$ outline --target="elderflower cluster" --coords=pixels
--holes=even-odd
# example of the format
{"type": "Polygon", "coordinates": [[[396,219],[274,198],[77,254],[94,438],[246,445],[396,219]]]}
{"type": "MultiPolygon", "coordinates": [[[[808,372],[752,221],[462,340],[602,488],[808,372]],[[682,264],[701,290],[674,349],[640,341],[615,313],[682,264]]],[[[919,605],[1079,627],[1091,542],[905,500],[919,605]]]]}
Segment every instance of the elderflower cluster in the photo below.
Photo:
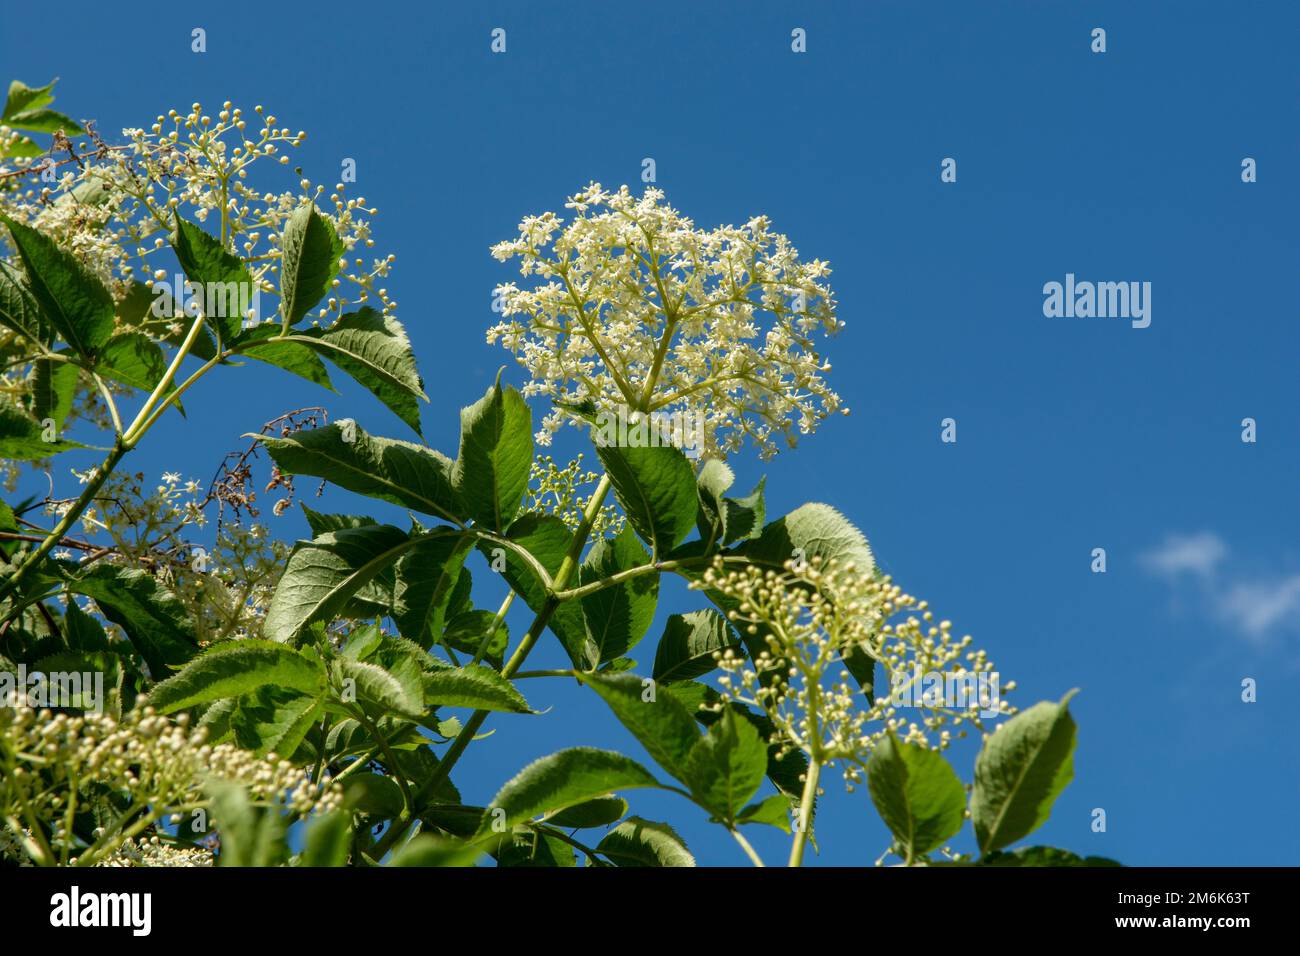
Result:
{"type": "Polygon", "coordinates": [[[96,834],[97,842],[88,850],[98,862],[149,825],[157,824],[184,808],[206,806],[205,783],[219,779],[243,785],[253,799],[273,803],[300,817],[314,811],[327,812],[341,806],[341,793],[335,785],[316,786],[300,768],[273,756],[263,758],[230,744],[208,744],[206,728],[189,728],[187,717],[167,718],[146,707],[131,711],[119,721],[105,714],[76,715],[8,706],[0,708],[0,817],[6,820],[33,819],[50,820],[50,834],[23,840],[27,853],[47,851],[68,856],[77,839],[68,829],[67,808],[84,786],[93,785],[123,794],[132,806],[147,808],[146,816],[124,819],[96,834]]]}
{"type": "MultiPolygon", "coordinates": [[[[67,545],[52,552],[57,559],[87,561],[146,571],[168,592],[183,603],[201,646],[232,637],[257,637],[284,566],[288,547],[271,537],[261,522],[218,522],[214,540],[200,547],[193,541],[195,533],[209,525],[207,510],[216,498],[197,481],[166,471],[152,488],[143,473],[115,472],[109,476],[99,497],[112,506],[87,508],[79,522],[81,535],[67,538],[67,545]]],[[[45,504],[47,516],[60,518],[71,505],[71,499],[48,500],[45,504]]],[[[83,484],[92,473],[72,471],[83,484]]]]}
{"type": "MultiPolygon", "coordinates": [[[[125,316],[136,282],[170,281],[174,268],[158,260],[169,255],[168,240],[177,215],[206,224],[244,263],[263,292],[274,292],[281,253],[280,240],[285,221],[305,200],[313,200],[332,223],[345,250],[332,291],[317,313],[318,320],[368,302],[388,315],[397,305],[377,281],[389,275],[395,256],[367,259],[361,251],[374,246],[369,218],[379,212],[360,197],[345,196],[346,184],[336,183],[331,190],[311,182],[295,167],[296,189],[264,191],[249,182],[249,169],[260,160],[290,165],[288,150],[302,145],[307,133],[286,129],[259,104],[250,116],[227,100],[213,117],[197,102],[186,112],[171,110],[146,128],[124,129],[125,145],[108,145],[96,136],[78,146],[78,161],[61,164],[57,182],[45,183],[32,174],[21,188],[3,194],[0,205],[8,215],[37,228],[73,254],[108,286],[130,328],[144,327],[146,316],[125,316]]],[[[183,314],[165,317],[171,332],[178,332],[183,314]]]]}
{"type": "MultiPolygon", "coordinates": [[[[550,456],[538,456],[531,462],[526,510],[533,513],[554,515],[560,518],[571,531],[576,530],[582,521],[589,498],[589,493],[584,497],[583,488],[598,483],[600,474],[582,468],[583,454],[579,454],[561,469],[550,456]]],[[[606,505],[599,509],[593,521],[592,535],[598,538],[607,534],[617,535],[622,529],[625,519],[614,505],[606,505]]]]}
{"type": "Polygon", "coordinates": [[[155,835],[148,838],[125,842],[95,866],[114,868],[139,867],[159,867],[182,868],[209,867],[214,865],[214,853],[205,847],[186,847],[172,846],[163,842],[159,836],[155,835]]]}
{"type": "MultiPolygon", "coordinates": [[[[767,645],[751,663],[731,649],[715,656],[724,674],[720,679],[722,703],[737,702],[758,707],[770,717],[785,750],[802,750],[827,767],[839,763],[849,789],[861,781],[864,764],[877,743],[888,734],[941,751],[970,727],[985,731],[983,708],[978,700],[951,701],[918,695],[917,718],[905,717],[890,692],[919,672],[969,682],[994,671],[986,652],[971,648],[971,637],[954,638],[949,621],[936,622],[928,604],[905,593],[887,577],[857,570],[851,563],[823,565],[816,557],[809,562],[786,562],[783,572],[748,565],[732,571],[720,559],[693,587],[717,592],[731,609],[729,619],[749,637],[767,645]],[[881,665],[888,683],[871,699],[851,678],[845,658],[855,653],[866,666],[881,665]]],[[[999,715],[1015,713],[1006,701],[996,703],[999,715]]],[[[1014,682],[1001,685],[1003,691],[1014,690],[1014,682]]]]}
{"type": "Polygon", "coordinates": [[[814,336],[839,331],[834,299],[825,279],[831,268],[821,260],[802,261],[786,236],[773,232],[768,218],[758,215],[741,225],[702,229],[664,202],[664,192],[651,187],[638,199],[625,186],[612,193],[595,182],[568,200],[575,217],[567,223],[551,211],[522,220],[518,238],[493,245],[492,254],[501,261],[518,258],[521,275],[537,280],[526,289],[507,283],[496,288],[503,320],[487,332],[488,343],[500,342],[528,370],[531,380],[523,392],[550,397],[557,406],[543,421],[537,440],[544,445],[566,421],[578,421],[563,405],[585,406],[595,414],[662,413],[704,423],[705,454],[735,451],[748,435],[765,459],[777,453],[779,440],[791,446],[842,405],[824,378],[831,366],[818,353],[814,336]]]}

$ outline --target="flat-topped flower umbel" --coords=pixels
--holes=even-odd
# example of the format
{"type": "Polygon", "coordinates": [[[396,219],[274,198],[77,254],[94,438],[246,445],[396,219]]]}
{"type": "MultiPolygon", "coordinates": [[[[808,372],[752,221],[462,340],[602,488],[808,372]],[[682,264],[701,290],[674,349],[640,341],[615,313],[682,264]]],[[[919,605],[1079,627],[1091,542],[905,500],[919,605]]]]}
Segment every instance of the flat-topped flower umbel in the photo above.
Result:
{"type": "MultiPolygon", "coordinates": [[[[603,412],[679,413],[704,425],[706,455],[737,451],[747,434],[767,459],[776,453],[780,438],[793,447],[797,433],[810,434],[822,419],[841,408],[840,399],[823,378],[830,368],[816,350],[813,335],[839,330],[832,293],[824,280],[831,270],[824,260],[802,261],[786,236],[771,231],[767,217],[757,216],[742,225],[703,230],[664,202],[664,192],[650,187],[639,200],[625,186],[612,193],[593,183],[565,204],[577,214],[567,225],[553,212],[527,217],[519,225],[519,238],[495,244],[491,253],[502,262],[518,256],[522,275],[540,280],[527,289],[504,283],[495,290],[504,320],[488,331],[488,339],[513,351],[532,377],[522,391],[603,412]]],[[[537,440],[545,444],[570,416],[559,407],[544,418],[537,440]]]]}

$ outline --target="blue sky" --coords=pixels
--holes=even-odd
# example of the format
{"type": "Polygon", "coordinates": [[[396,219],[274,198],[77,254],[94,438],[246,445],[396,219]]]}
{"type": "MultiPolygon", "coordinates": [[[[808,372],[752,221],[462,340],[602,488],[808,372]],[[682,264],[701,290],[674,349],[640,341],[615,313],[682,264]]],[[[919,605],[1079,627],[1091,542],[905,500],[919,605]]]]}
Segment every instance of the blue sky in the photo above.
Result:
{"type": "MultiPolygon", "coordinates": [[[[0,36],[5,73],[34,85],[60,75],[57,106],[112,133],[192,102],[262,104],[310,137],[297,157],[314,181],[334,182],[345,156],[357,160],[358,191],[378,207],[376,251],[398,254],[392,289],[426,378],[425,436],[432,446],[455,451],[458,407],[479,396],[508,356],[483,342],[493,286],[514,276],[486,252],[526,214],[555,208],[587,181],[639,186],[642,158],[652,157],[669,200],[704,226],[766,214],[807,256],[828,259],[845,329],[829,346],[834,384],[854,411],[766,466],[747,452],[732,459],[743,488],[767,473],[769,514],[812,500],[835,503],[865,531],[885,568],[988,650],[1024,705],[1078,687],[1076,777],[1036,839],[1137,864],[1275,864],[1296,862],[1300,763],[1282,707],[1300,680],[1300,533],[1296,358],[1298,77],[1293,54],[1300,9],[1289,3],[444,3],[381,7],[226,3],[201,14],[150,1],[122,10],[81,2],[59,4],[59,17],[98,52],[74,51],[56,30],[0,36]],[[1043,285],[1070,273],[1082,280],[1151,282],[1152,323],[1043,316],[1043,285]],[[489,52],[492,28],[507,30],[507,53],[489,52]],[[189,52],[193,27],[207,30],[207,53],[189,52]],[[939,181],[943,158],[957,159],[957,183],[939,181]],[[957,443],[939,441],[943,418],[957,420],[957,443]],[[1242,418],[1258,421],[1258,442],[1241,442],[1242,418]],[[1107,30],[1107,52],[1090,52],[1092,28],[1107,30]],[[1258,182],[1241,182],[1242,158],[1257,160],[1258,182]],[[793,28],[807,30],[807,53],[790,52],[793,28]],[[1240,701],[1245,677],[1258,681],[1258,703],[1240,701]],[[1107,549],[1107,573],[1090,572],[1095,547],[1107,549]],[[1089,829],[1096,807],[1107,811],[1107,832],[1089,829]]],[[[297,405],[322,404],[373,431],[405,437],[403,425],[356,387],[332,395],[267,368],[211,376],[128,462],[133,469],[206,478],[240,434],[297,405]]],[[[526,690],[544,717],[497,717],[454,775],[467,800],[484,800],[530,759],[578,743],[641,752],[595,699],[562,682],[532,681],[526,690]]],[[[864,793],[844,796],[833,780],[819,818],[822,864],[869,864],[888,843],[864,793]]],[[[698,811],[670,797],[633,795],[636,812],[675,823],[702,860],[742,864],[740,851],[698,811]]],[[[759,851],[776,860],[787,838],[756,834],[759,851]]],[[[306,532],[296,514],[271,525],[284,538],[306,532]]],[[[691,596],[675,588],[659,614],[688,609],[691,596]]],[[[529,663],[560,665],[554,641],[529,663]]],[[[648,669],[659,624],[638,650],[648,669]]],[[[958,750],[954,762],[969,780],[971,753],[958,750]]],[[[347,495],[330,493],[326,505],[347,509],[347,495]]]]}

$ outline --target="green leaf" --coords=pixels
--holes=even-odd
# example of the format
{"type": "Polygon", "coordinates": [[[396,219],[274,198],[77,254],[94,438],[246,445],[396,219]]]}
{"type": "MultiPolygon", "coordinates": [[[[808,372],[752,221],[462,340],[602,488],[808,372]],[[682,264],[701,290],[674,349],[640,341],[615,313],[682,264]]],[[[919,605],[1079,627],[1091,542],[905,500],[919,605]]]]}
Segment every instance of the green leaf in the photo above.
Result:
{"type": "Polygon", "coordinates": [[[792,833],[791,814],[791,797],[781,794],[775,794],[758,803],[747,806],[739,815],[736,822],[741,825],[750,824],[761,824],[773,826],[787,833],[792,833]]]}
{"type": "Polygon", "coordinates": [[[67,583],[68,590],[92,598],[107,619],[121,627],[146,664],[155,680],[160,680],[193,657],[198,650],[198,639],[187,609],[177,597],[143,570],[96,565],[71,578],[67,583]]]}
{"type": "Polygon", "coordinates": [[[146,334],[135,332],[115,336],[104,347],[98,358],[96,369],[100,374],[141,390],[152,391],[165,375],[167,364],[161,349],[146,334]]]}
{"type": "Polygon", "coordinates": [[[626,800],[615,796],[596,798],[561,811],[547,818],[546,822],[550,825],[567,829],[582,829],[606,826],[619,820],[626,814],[628,807],[626,800]]]}
{"type": "Polygon", "coordinates": [[[499,867],[506,868],[524,867],[528,868],[571,867],[577,866],[573,850],[566,842],[551,834],[522,827],[515,830],[492,851],[499,867]]]}
{"type": "Polygon", "coordinates": [[[238,336],[245,319],[244,311],[251,305],[256,287],[253,279],[242,260],[225,249],[220,241],[195,224],[179,218],[170,238],[171,244],[181,266],[190,282],[201,289],[205,317],[214,321],[225,348],[238,336]]]}
{"type": "Polygon", "coordinates": [[[712,530],[714,540],[720,540],[724,515],[720,504],[724,494],[734,484],[735,476],[733,470],[722,460],[709,458],[702,465],[696,480],[699,503],[699,512],[697,516],[697,524],[702,538],[708,539],[712,530]]]}
{"type": "Polygon", "coordinates": [[[28,287],[45,317],[75,352],[91,359],[113,334],[115,308],[111,296],[100,280],[73,255],[38,230],[0,214],[0,220],[8,227],[28,278],[28,287]]]}
{"type": "Polygon", "coordinates": [[[309,201],[299,206],[286,223],[281,242],[282,253],[280,282],[281,300],[280,310],[284,329],[296,325],[327,294],[339,268],[339,260],[344,252],[344,247],[331,222],[322,216],[309,201]]]}
{"type": "Polygon", "coordinates": [[[149,704],[162,713],[171,713],[200,704],[231,697],[241,697],[269,684],[317,698],[325,687],[325,672],[320,662],[283,645],[257,639],[243,639],[219,644],[191,661],[174,676],[160,682],[149,693],[149,704]]]}
{"type": "Polygon", "coordinates": [[[722,506],[724,517],[724,532],[722,542],[723,546],[729,546],[738,542],[757,537],[764,525],[766,510],[764,493],[765,478],[760,480],[751,493],[743,498],[722,498],[722,506]]]}
{"type": "Polygon", "coordinates": [[[81,651],[109,651],[109,643],[103,627],[95,618],[85,613],[75,600],[69,600],[63,622],[63,629],[66,642],[70,649],[81,651]]]}
{"type": "Polygon", "coordinates": [[[670,693],[650,693],[655,689],[637,675],[628,673],[590,673],[580,675],[579,679],[599,694],[616,716],[661,767],[678,780],[688,783],[689,775],[688,761],[696,746],[702,739],[694,719],[682,704],[670,693]]]}
{"type": "Polygon", "coordinates": [[[398,867],[427,867],[470,866],[480,854],[480,849],[425,833],[421,833],[395,851],[388,862],[387,866],[398,867]]]}
{"type": "Polygon", "coordinates": [[[683,840],[668,824],[649,821],[633,815],[609,832],[594,849],[619,867],[694,867],[696,862],[683,840]]]}
{"type": "Polygon", "coordinates": [[[260,756],[273,753],[285,758],[292,758],[309,731],[320,719],[322,708],[317,696],[304,694],[272,684],[266,684],[239,698],[234,711],[230,714],[229,723],[239,746],[260,756]]]}
{"type": "Polygon", "coordinates": [[[7,260],[0,260],[0,325],[35,343],[49,343],[39,305],[27,287],[19,271],[7,260]]]}
{"type": "Polygon", "coordinates": [[[353,628],[348,634],[341,648],[341,653],[345,656],[355,660],[366,660],[382,646],[385,636],[377,624],[368,624],[353,628]]]}
{"type": "Polygon", "coordinates": [[[421,542],[400,558],[395,568],[395,579],[393,617],[402,634],[427,649],[441,632],[445,614],[462,571],[464,562],[474,543],[473,535],[448,529],[436,529],[426,535],[421,542]]]}
{"type": "Polygon", "coordinates": [[[281,329],[273,324],[263,323],[238,333],[229,344],[240,355],[275,366],[330,390],[334,390],[325,366],[311,348],[297,342],[286,340],[280,336],[281,329]]]}
{"type": "MultiPolygon", "coordinates": [[[[0,499],[0,531],[19,532],[19,527],[16,522],[16,517],[12,507],[0,499]]],[[[18,546],[18,542],[0,540],[0,559],[7,560],[18,546]]],[[[1,661],[0,666],[4,666],[1,661]]]]}
{"type": "Polygon", "coordinates": [[[264,633],[277,642],[294,642],[309,623],[333,618],[362,587],[382,572],[392,567],[403,554],[420,544],[422,540],[390,525],[373,525],[330,532],[310,541],[300,541],[295,545],[272,599],[264,624],[264,633]]]}
{"type": "Polygon", "coordinates": [[[428,400],[406,332],[399,322],[365,306],[357,312],[344,315],[327,329],[311,329],[286,336],[287,340],[304,344],[333,363],[372,393],[417,433],[421,434],[418,399],[428,400]]]}
{"type": "Polygon", "coordinates": [[[0,123],[8,124],[8,120],[18,113],[36,109],[48,105],[54,98],[52,91],[57,79],[44,86],[33,88],[18,80],[11,80],[3,112],[0,116],[0,123]]]}
{"type": "MultiPolygon", "coordinates": [[[[410,750],[398,749],[394,750],[392,756],[396,766],[388,768],[395,775],[399,774],[413,784],[416,790],[423,788],[430,782],[433,774],[439,772],[440,762],[429,747],[422,744],[427,743],[427,738],[419,738],[420,746],[410,750]]],[[[461,796],[451,781],[443,777],[437,784],[430,799],[440,804],[461,804],[461,796]]]]}
{"type": "Polygon", "coordinates": [[[763,782],[767,766],[767,746],[751,723],[737,716],[729,707],[695,745],[686,759],[685,779],[697,801],[722,821],[731,823],[763,782]]]}
{"type": "Polygon", "coordinates": [[[651,447],[628,447],[598,446],[598,455],[610,478],[616,496],[634,530],[650,548],[652,556],[656,559],[668,553],[695,525],[698,507],[695,478],[691,463],[679,449],[667,446],[651,447]]]}
{"type": "Polygon", "coordinates": [[[1014,867],[1118,867],[1123,865],[1112,859],[1095,856],[1081,857],[1069,851],[1045,846],[1035,846],[1006,851],[995,851],[978,862],[977,866],[1014,867]]]}
{"type": "Polygon", "coordinates": [[[850,563],[862,574],[871,574],[875,567],[873,555],[864,535],[833,507],[818,503],[808,503],[764,527],[759,537],[738,547],[736,553],[777,569],[782,568],[787,560],[802,558],[808,562],[817,557],[825,564],[845,565],[850,563]]]}
{"type": "Polygon", "coordinates": [[[51,434],[52,441],[45,441],[46,433],[45,427],[26,413],[6,396],[0,394],[0,459],[23,461],[41,460],[67,450],[85,447],[79,443],[58,439],[57,426],[51,434]]]}
{"type": "Polygon", "coordinates": [[[342,867],[348,864],[352,832],[352,815],[344,811],[334,811],[313,818],[307,827],[302,855],[299,860],[299,866],[310,867],[342,867]]]}
{"type": "Polygon", "coordinates": [[[723,461],[709,458],[703,465],[697,478],[697,490],[699,501],[697,524],[702,539],[710,543],[720,543],[725,546],[757,536],[765,521],[764,478],[751,494],[741,499],[725,498],[724,494],[734,482],[734,473],[723,461]]]}
{"type": "Polygon", "coordinates": [[[284,472],[324,478],[345,489],[459,524],[460,505],[450,484],[451,462],[438,452],[408,442],[371,436],[350,421],[347,428],[338,423],[319,429],[298,432],[286,438],[258,436],[284,472]]]}
{"type": "Polygon", "coordinates": [[[665,683],[695,679],[716,669],[714,654],[740,647],[740,642],[727,620],[718,612],[706,609],[685,614],[674,614],[669,617],[657,648],[653,671],[654,680],[665,683]]]}
{"type": "Polygon", "coordinates": [[[447,602],[443,617],[448,620],[471,610],[473,606],[472,597],[473,584],[471,571],[468,567],[462,566],[447,602]]]}
{"type": "Polygon", "coordinates": [[[382,667],[402,684],[404,693],[417,702],[425,700],[425,682],[429,674],[451,668],[448,664],[433,657],[421,646],[404,638],[382,635],[378,647],[365,656],[369,662],[382,667]]]}
{"type": "Polygon", "coordinates": [[[394,818],[405,809],[405,802],[399,785],[391,778],[381,774],[362,772],[347,779],[344,790],[345,805],[358,813],[381,818],[394,818]]]}
{"type": "Polygon", "coordinates": [[[403,675],[391,672],[375,663],[359,661],[341,656],[333,662],[335,686],[350,685],[347,689],[355,692],[355,701],[370,710],[418,721],[428,713],[421,687],[415,682],[400,679],[403,675]]]}
{"type": "Polygon", "coordinates": [[[922,858],[957,833],[962,826],[966,804],[965,789],[947,760],[938,752],[912,743],[900,742],[890,733],[876,745],[867,765],[868,787],[873,803],[894,836],[898,853],[909,862],[922,858]]]}
{"type": "MultiPolygon", "coordinates": [[[[172,317],[164,308],[165,300],[155,296],[153,286],[138,280],[127,280],[127,290],[124,296],[115,302],[117,328],[145,326],[154,319],[171,321],[172,317]],[[161,314],[157,316],[152,315],[156,305],[159,301],[158,310],[161,314]]],[[[172,329],[171,335],[178,334],[172,329]]],[[[180,341],[185,337],[181,332],[180,341]]],[[[158,325],[167,324],[159,321],[158,325]]]]}
{"type": "Polygon", "coordinates": [[[475,835],[483,818],[485,811],[484,807],[447,804],[439,804],[424,808],[420,818],[430,827],[434,827],[459,838],[469,838],[475,835]]]}
{"type": "Polygon", "coordinates": [[[57,430],[61,432],[72,409],[79,380],[79,368],[72,363],[43,359],[35,362],[32,389],[32,415],[39,422],[49,419],[53,421],[57,430]]]}
{"type": "MultiPolygon", "coordinates": [[[[640,641],[653,621],[658,600],[659,580],[657,573],[648,573],[602,589],[581,599],[587,632],[598,651],[598,663],[604,663],[623,655],[640,641]]],[[[617,573],[646,564],[648,556],[631,529],[625,527],[615,538],[598,538],[580,567],[580,584],[585,585],[603,580],[617,573]]]]}
{"type": "Polygon", "coordinates": [[[468,664],[464,667],[439,670],[425,676],[425,693],[428,700],[440,706],[464,707],[482,710],[529,713],[530,709],[526,701],[508,680],[489,667],[468,664]]]}
{"type": "Polygon", "coordinates": [[[285,838],[285,820],[276,810],[257,807],[241,785],[228,780],[211,779],[205,787],[210,796],[212,819],[220,835],[219,866],[250,867],[278,866],[288,858],[288,848],[285,838]]]}
{"type": "MultiPolygon", "coordinates": [[[[26,661],[28,675],[42,674],[46,676],[44,699],[33,701],[29,699],[28,705],[72,708],[109,714],[120,718],[123,671],[129,670],[129,662],[111,651],[63,651],[26,661]],[[56,674],[63,674],[65,679],[70,675],[84,675],[80,681],[62,682],[56,674]]],[[[26,691],[22,684],[18,684],[18,693],[22,696],[26,691]]],[[[11,678],[7,673],[4,682],[8,683],[11,678]]]]}
{"type": "Polygon", "coordinates": [[[238,698],[227,698],[215,702],[203,709],[202,714],[198,721],[198,726],[204,728],[207,732],[207,742],[214,745],[218,743],[228,742],[234,737],[229,725],[238,705],[238,698]]]}
{"type": "Polygon", "coordinates": [[[1076,726],[1067,709],[1073,690],[1058,703],[1041,702],[1001,725],[986,740],[976,760],[974,788],[969,808],[981,853],[988,854],[1028,835],[1045,821],[1056,798],[1072,778],[1076,726]]]}
{"type": "Polygon", "coordinates": [[[328,514],[315,511],[305,504],[299,503],[314,538],[323,534],[343,529],[378,524],[376,520],[368,516],[337,514],[328,514]]]}
{"type": "Polygon", "coordinates": [[[17,112],[7,118],[3,123],[13,128],[31,132],[54,133],[60,130],[70,136],[85,134],[85,129],[81,124],[62,113],[48,108],[39,108],[17,112]]]}
{"type": "Polygon", "coordinates": [[[480,836],[503,831],[542,814],[564,809],[619,790],[660,786],[654,777],[640,764],[618,753],[586,747],[579,747],[560,751],[535,761],[504,785],[491,802],[479,829],[480,836]]]}
{"type": "Polygon", "coordinates": [[[499,670],[509,641],[509,631],[505,621],[496,622],[496,613],[484,610],[470,610],[459,613],[449,620],[442,635],[442,641],[454,649],[470,654],[476,654],[489,630],[495,625],[495,631],[482,658],[491,663],[499,670]]]}
{"type": "Polygon", "coordinates": [[[450,668],[448,664],[433,657],[421,646],[404,638],[381,635],[378,648],[364,655],[366,660],[370,663],[381,667],[401,685],[403,694],[414,703],[415,708],[412,712],[420,715],[420,719],[427,719],[430,705],[426,698],[425,683],[429,675],[450,668]]]}
{"type": "MultiPolygon", "coordinates": [[[[526,512],[513,522],[507,532],[506,537],[524,548],[550,576],[555,576],[572,543],[572,533],[557,516],[526,512]]],[[[535,614],[542,611],[547,602],[546,589],[535,568],[513,550],[488,541],[480,541],[477,548],[488,557],[495,569],[503,564],[502,575],[535,614]]],[[[556,607],[548,623],[551,630],[559,639],[575,668],[586,671],[595,666],[599,655],[598,649],[587,634],[581,604],[576,601],[566,601],[556,607]]]]}
{"type": "Polygon", "coordinates": [[[517,390],[510,387],[502,388],[499,379],[479,401],[461,410],[461,434],[459,454],[452,470],[452,485],[464,503],[469,516],[478,523],[502,532],[515,517],[527,487],[533,451],[531,411],[517,390]]]}

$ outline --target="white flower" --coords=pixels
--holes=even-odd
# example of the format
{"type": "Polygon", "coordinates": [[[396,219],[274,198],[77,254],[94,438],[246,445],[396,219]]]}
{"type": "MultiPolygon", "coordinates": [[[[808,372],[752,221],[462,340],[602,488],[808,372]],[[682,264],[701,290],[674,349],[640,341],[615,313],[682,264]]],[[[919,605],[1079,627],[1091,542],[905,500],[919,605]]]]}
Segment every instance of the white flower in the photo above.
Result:
{"type": "MultiPolygon", "coordinates": [[[[592,404],[596,412],[636,411],[678,413],[705,424],[705,453],[734,451],[748,434],[766,458],[776,453],[778,438],[793,446],[797,433],[810,433],[824,417],[840,408],[840,399],[823,378],[830,367],[815,350],[814,335],[840,329],[830,288],[823,281],[831,270],[823,260],[802,261],[786,236],[771,231],[767,217],[754,217],[742,225],[703,230],[662,201],[663,192],[650,187],[639,200],[625,186],[611,194],[595,182],[565,204],[579,215],[566,225],[553,212],[527,217],[519,224],[519,237],[492,246],[492,255],[503,261],[518,257],[522,276],[536,278],[527,288],[505,283],[496,290],[504,320],[488,331],[488,339],[512,351],[531,376],[524,394],[548,396],[559,403],[592,404]]],[[[571,415],[559,406],[544,419],[538,441],[544,444],[571,415]]]]}
{"type": "MultiPolygon", "coordinates": [[[[816,756],[820,762],[843,761],[842,771],[849,786],[859,783],[865,762],[877,743],[891,731],[908,742],[941,750],[953,743],[952,726],[962,738],[967,727],[985,731],[985,704],[971,697],[953,700],[916,696],[905,717],[892,691],[915,674],[978,678],[997,674],[985,651],[971,648],[971,637],[954,638],[949,621],[936,622],[928,604],[903,592],[893,581],[847,564],[824,565],[817,557],[799,567],[788,561],[783,573],[751,566],[731,571],[720,561],[690,587],[719,592],[734,607],[727,616],[750,641],[765,645],[752,662],[730,650],[714,657],[725,674],[719,680],[722,699],[763,709],[777,730],[772,742],[816,756]],[[855,649],[880,666],[887,680],[871,700],[850,679],[847,658],[855,649]]],[[[1016,712],[1007,701],[999,700],[994,705],[1002,716],[1016,712]]],[[[1006,682],[1001,689],[1011,692],[1015,682],[1006,682]]]]}

